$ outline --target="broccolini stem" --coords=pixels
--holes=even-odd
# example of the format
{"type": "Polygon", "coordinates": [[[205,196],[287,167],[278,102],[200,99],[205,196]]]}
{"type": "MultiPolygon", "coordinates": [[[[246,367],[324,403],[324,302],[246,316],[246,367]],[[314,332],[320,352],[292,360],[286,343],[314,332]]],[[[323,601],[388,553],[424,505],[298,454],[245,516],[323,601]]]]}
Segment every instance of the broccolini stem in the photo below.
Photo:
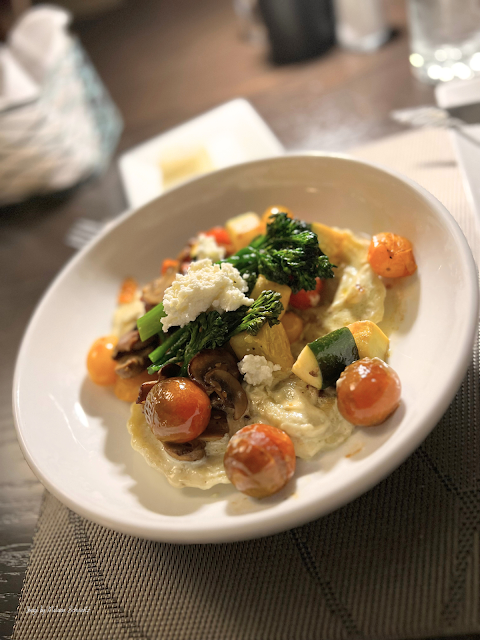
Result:
{"type": "Polygon", "coordinates": [[[175,355],[160,364],[155,365],[151,365],[147,370],[150,375],[156,373],[165,366],[169,364],[177,364],[179,361],[177,355],[175,355]]]}
{"type": "Polygon", "coordinates": [[[183,327],[184,328],[179,329],[166,339],[162,344],[149,354],[149,359],[154,363],[158,363],[171,348],[175,346],[177,342],[181,339],[187,328],[183,327]]]}
{"type": "Polygon", "coordinates": [[[137,325],[141,340],[144,341],[156,334],[160,333],[163,329],[160,319],[166,316],[163,305],[163,303],[160,303],[137,320],[137,325]]]}

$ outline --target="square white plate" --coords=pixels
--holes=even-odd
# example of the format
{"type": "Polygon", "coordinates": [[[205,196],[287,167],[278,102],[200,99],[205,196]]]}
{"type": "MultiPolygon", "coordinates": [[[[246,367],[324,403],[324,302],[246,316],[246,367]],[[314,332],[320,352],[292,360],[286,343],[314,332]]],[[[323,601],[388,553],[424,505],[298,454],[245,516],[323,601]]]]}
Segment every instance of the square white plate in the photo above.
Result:
{"type": "Polygon", "coordinates": [[[223,168],[247,161],[282,155],[285,150],[280,142],[248,101],[241,99],[235,99],[160,135],[142,144],[123,154],[119,159],[119,167],[126,195],[131,208],[137,208],[147,203],[167,190],[162,177],[161,162],[165,159],[191,155],[195,150],[203,149],[211,160],[211,170],[223,168]]]}

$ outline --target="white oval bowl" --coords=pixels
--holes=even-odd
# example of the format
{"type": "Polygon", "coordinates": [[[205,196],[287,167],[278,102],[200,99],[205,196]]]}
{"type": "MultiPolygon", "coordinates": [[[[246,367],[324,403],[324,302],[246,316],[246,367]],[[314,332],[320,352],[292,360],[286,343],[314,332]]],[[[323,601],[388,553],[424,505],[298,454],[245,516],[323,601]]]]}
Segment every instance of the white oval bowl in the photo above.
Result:
{"type": "Polygon", "coordinates": [[[478,319],[478,291],[476,267],[464,236],[446,209],[429,193],[410,180],[383,168],[343,156],[321,154],[289,156],[239,165],[199,178],[166,194],[138,210],[121,217],[75,257],[56,278],[36,310],[24,338],[18,358],[14,382],[14,411],[19,442],[30,467],[48,490],[74,511],[100,524],[128,534],[175,543],[224,542],[268,535],[310,521],[347,503],[383,479],[419,445],[442,416],[459,387],[469,363],[478,319]],[[402,405],[382,427],[356,430],[347,442],[335,450],[298,463],[296,477],[279,495],[257,502],[224,484],[207,491],[172,488],[163,476],[151,469],[140,455],[131,449],[126,423],[130,407],[116,399],[111,390],[95,386],[86,378],[85,357],[94,338],[109,333],[119,283],[127,275],[146,283],[156,275],[163,258],[175,255],[195,232],[220,224],[234,215],[251,210],[259,212],[276,203],[289,207],[297,217],[367,233],[390,231],[409,237],[414,246],[419,273],[395,285],[403,298],[396,330],[391,337],[391,364],[400,376],[402,384],[402,405]]]}

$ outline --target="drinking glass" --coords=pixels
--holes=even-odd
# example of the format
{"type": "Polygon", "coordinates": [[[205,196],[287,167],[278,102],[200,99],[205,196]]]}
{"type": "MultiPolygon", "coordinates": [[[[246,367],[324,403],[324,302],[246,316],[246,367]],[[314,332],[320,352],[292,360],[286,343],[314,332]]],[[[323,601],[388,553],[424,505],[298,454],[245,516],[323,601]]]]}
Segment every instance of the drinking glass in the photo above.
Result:
{"type": "Polygon", "coordinates": [[[467,79],[480,72],[480,0],[409,0],[410,41],[411,45],[410,63],[414,73],[420,80],[431,83],[446,82],[455,79],[467,79]]]}

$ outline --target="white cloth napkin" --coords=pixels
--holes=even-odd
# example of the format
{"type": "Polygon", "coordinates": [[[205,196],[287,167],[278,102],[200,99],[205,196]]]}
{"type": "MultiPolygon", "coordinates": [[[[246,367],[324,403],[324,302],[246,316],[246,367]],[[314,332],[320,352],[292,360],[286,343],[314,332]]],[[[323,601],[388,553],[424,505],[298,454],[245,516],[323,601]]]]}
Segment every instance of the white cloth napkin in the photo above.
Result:
{"type": "Polygon", "coordinates": [[[49,5],[38,5],[23,14],[10,33],[6,44],[0,50],[0,205],[21,200],[31,195],[69,188],[99,168],[105,160],[105,151],[102,147],[102,137],[96,112],[103,88],[77,42],[69,33],[70,15],[67,11],[49,5]],[[91,96],[92,88],[96,96],[91,96]]]}
{"type": "Polygon", "coordinates": [[[39,87],[26,72],[12,54],[9,48],[5,46],[0,48],[0,111],[36,100],[40,94],[39,87]]]}
{"type": "Polygon", "coordinates": [[[65,54],[72,41],[67,31],[71,19],[70,14],[64,10],[47,6],[39,6],[25,13],[13,28],[8,37],[7,44],[0,48],[0,110],[14,107],[40,97],[42,84],[61,56],[65,54]]]}

